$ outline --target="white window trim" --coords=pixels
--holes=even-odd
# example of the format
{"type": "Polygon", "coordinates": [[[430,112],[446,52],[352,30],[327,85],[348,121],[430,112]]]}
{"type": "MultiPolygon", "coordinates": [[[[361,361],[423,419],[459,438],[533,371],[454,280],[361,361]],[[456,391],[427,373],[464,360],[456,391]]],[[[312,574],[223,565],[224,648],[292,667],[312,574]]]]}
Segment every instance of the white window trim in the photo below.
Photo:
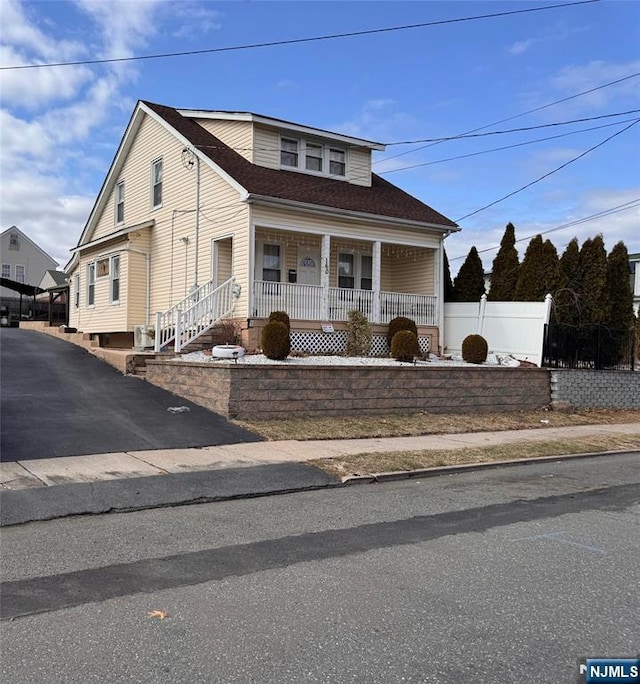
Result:
{"type": "Polygon", "coordinates": [[[115,305],[119,305],[120,301],[120,290],[121,280],[120,269],[121,263],[120,254],[115,254],[110,257],[109,284],[109,294],[110,304],[115,305]],[[114,262],[117,258],[118,262],[118,299],[113,299],[113,283],[115,279],[114,276],[114,262]]]}
{"type": "Polygon", "coordinates": [[[284,170],[295,171],[311,175],[341,180],[348,180],[348,162],[349,158],[348,149],[335,144],[325,143],[321,141],[311,139],[299,138],[289,135],[281,134],[279,138],[279,147],[278,151],[279,159],[279,167],[284,170]],[[297,166],[286,165],[281,162],[282,142],[284,140],[296,141],[298,144],[298,162],[297,166]],[[307,149],[307,144],[321,148],[322,171],[317,171],[306,169],[307,149]],[[344,175],[334,174],[330,172],[331,163],[330,156],[331,151],[344,152],[344,163],[345,171],[344,175]]]}
{"type": "Polygon", "coordinates": [[[116,183],[114,191],[114,215],[115,225],[125,225],[125,184],[124,179],[116,183]],[[122,220],[118,220],[118,208],[121,203],[122,205],[122,220]],[[119,201],[119,197],[120,187],[122,190],[122,199],[119,201]]]}
{"type": "Polygon", "coordinates": [[[153,210],[162,208],[163,204],[164,190],[164,168],[163,157],[155,158],[151,163],[151,207],[153,210]],[[161,187],[161,200],[157,205],[155,202],[155,168],[157,163],[161,163],[161,179],[159,184],[161,187]]]}
{"type": "Polygon", "coordinates": [[[95,308],[96,292],[96,283],[97,279],[96,274],[96,262],[92,261],[87,264],[86,269],[87,276],[86,289],[86,296],[87,308],[95,308]],[[93,301],[91,304],[90,289],[91,285],[93,285],[93,301]],[[91,282],[90,275],[91,267],[93,267],[93,283],[91,282]]]}
{"type": "Polygon", "coordinates": [[[74,306],[77,310],[80,305],[80,292],[81,284],[80,275],[76,273],[75,278],[74,306]]]}
{"type": "MultiPolygon", "coordinates": [[[[354,290],[362,290],[362,280],[363,276],[362,261],[362,257],[369,257],[373,260],[372,254],[362,253],[354,249],[338,249],[337,258],[337,281],[336,285],[339,287],[340,272],[339,271],[341,255],[349,255],[354,257],[354,274],[353,272],[354,286],[354,290]]],[[[372,272],[371,277],[373,290],[373,262],[372,265],[372,272]]],[[[347,290],[352,288],[343,288],[347,290]]]]}
{"type": "Polygon", "coordinates": [[[8,267],[9,271],[9,275],[7,276],[3,275],[0,277],[6,278],[10,280],[12,279],[11,277],[12,271],[11,264],[4,264],[3,262],[2,267],[2,271],[1,269],[0,274],[4,272],[5,267],[8,267]]]}
{"type": "Polygon", "coordinates": [[[19,282],[23,284],[26,284],[26,266],[21,264],[15,264],[14,267],[14,280],[15,282],[19,282]],[[18,280],[18,269],[22,269],[23,279],[22,281],[18,280]]]}
{"type": "Polygon", "coordinates": [[[277,240],[264,240],[258,242],[256,252],[255,280],[267,282],[283,282],[286,260],[284,247],[283,243],[277,240]],[[280,281],[263,281],[264,261],[264,245],[276,245],[279,247],[280,267],[280,281]]]}

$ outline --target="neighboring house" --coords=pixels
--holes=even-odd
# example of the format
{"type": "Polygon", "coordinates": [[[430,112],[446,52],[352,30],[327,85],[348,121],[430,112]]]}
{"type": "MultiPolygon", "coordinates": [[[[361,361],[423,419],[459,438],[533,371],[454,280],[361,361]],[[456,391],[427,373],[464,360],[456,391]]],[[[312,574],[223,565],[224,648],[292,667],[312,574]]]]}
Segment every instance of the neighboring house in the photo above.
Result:
{"type": "MultiPolygon", "coordinates": [[[[1,278],[27,285],[38,286],[46,271],[57,267],[58,263],[20,230],[15,225],[0,234],[0,250],[1,278]]],[[[20,296],[18,292],[3,286],[0,290],[0,298],[16,298],[20,296]]]]}
{"type": "Polygon", "coordinates": [[[178,349],[223,317],[235,319],[242,331],[243,343],[250,348],[259,347],[259,334],[271,311],[282,310],[291,316],[293,348],[321,351],[343,335],[348,311],[357,308],[366,314],[380,340],[389,320],[400,314],[415,319],[424,342],[435,348],[442,342],[443,238],[459,228],[453,221],[371,172],[372,151],[385,149],[382,144],[251,113],[177,109],[147,102],[138,102],[87,223],[66,269],[70,284],[70,325],[86,333],[133,333],[138,326],[155,327],[155,348],[173,345],[178,349]]]}
{"type": "Polygon", "coordinates": [[[636,253],[632,254],[629,254],[629,260],[631,272],[631,285],[633,293],[633,303],[635,315],[640,317],[640,253],[636,253]]]}

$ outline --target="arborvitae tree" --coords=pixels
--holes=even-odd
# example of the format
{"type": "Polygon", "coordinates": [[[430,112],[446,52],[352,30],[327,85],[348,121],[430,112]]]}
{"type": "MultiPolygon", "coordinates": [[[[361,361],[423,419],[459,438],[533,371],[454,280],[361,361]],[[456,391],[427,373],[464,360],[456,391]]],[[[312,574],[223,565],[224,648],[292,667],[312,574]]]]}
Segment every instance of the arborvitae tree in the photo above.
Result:
{"type": "Polygon", "coordinates": [[[540,301],[539,281],[545,259],[543,243],[541,235],[536,235],[530,242],[528,246],[522,263],[520,267],[518,279],[515,294],[515,300],[520,301],[540,301]]]}
{"type": "Polygon", "coordinates": [[[450,268],[446,250],[443,249],[443,271],[444,275],[443,279],[444,301],[449,302],[455,301],[454,288],[451,276],[450,268]]]}
{"type": "Polygon", "coordinates": [[[515,228],[511,222],[507,224],[501,243],[500,248],[493,262],[491,278],[491,286],[487,295],[488,300],[497,301],[513,301],[518,279],[520,265],[518,253],[515,247],[515,228]]]}
{"type": "Polygon", "coordinates": [[[539,288],[540,296],[543,300],[548,293],[554,295],[560,286],[561,280],[559,261],[557,250],[551,241],[547,239],[544,243],[542,253],[543,258],[542,269],[540,276],[539,288]]]}
{"type": "Polygon", "coordinates": [[[579,260],[581,279],[580,290],[582,295],[580,312],[581,316],[580,324],[606,324],[609,314],[609,306],[607,280],[607,258],[602,236],[598,235],[593,239],[589,238],[583,244],[579,254],[579,260]]]}
{"type": "Polygon", "coordinates": [[[455,301],[462,302],[474,302],[479,301],[482,295],[485,294],[484,273],[482,262],[475,246],[472,246],[463,264],[454,280],[454,291],[455,301]]]}
{"type": "Polygon", "coordinates": [[[554,296],[554,312],[555,322],[570,325],[575,325],[580,321],[581,293],[580,289],[581,283],[578,240],[574,237],[568,244],[559,262],[560,272],[560,280],[554,296]]]}
{"type": "Polygon", "coordinates": [[[633,298],[630,277],[630,268],[627,248],[621,240],[614,247],[609,254],[607,260],[608,291],[609,309],[608,324],[612,329],[621,330],[628,330],[633,328],[634,321],[633,298]]]}

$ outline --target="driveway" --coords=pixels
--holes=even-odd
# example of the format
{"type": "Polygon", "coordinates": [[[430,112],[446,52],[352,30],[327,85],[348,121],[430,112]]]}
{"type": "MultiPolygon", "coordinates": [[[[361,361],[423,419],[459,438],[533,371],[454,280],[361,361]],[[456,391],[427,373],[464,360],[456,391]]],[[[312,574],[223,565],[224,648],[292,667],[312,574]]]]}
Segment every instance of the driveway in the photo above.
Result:
{"type": "Polygon", "coordinates": [[[125,376],[79,347],[35,331],[3,328],[0,333],[0,418],[1,422],[0,460],[7,461],[139,450],[196,447],[257,441],[262,438],[230,423],[220,416],[137,378],[125,376]],[[174,407],[188,407],[188,411],[174,413],[168,410],[174,407]]]}

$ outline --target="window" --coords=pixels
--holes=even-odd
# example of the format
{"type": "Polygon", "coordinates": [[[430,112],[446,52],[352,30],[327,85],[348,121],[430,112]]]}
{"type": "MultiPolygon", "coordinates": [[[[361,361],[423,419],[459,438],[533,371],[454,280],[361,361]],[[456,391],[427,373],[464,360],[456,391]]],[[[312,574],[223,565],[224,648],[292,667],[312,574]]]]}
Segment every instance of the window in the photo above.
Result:
{"type": "Polygon", "coordinates": [[[120,255],[116,255],[111,257],[110,286],[110,299],[113,304],[119,302],[119,290],[120,272],[119,274],[120,266],[120,255]]]}
{"type": "Polygon", "coordinates": [[[283,138],[281,141],[281,165],[298,168],[298,141],[296,140],[283,138]]]}
{"type": "Polygon", "coordinates": [[[23,284],[26,282],[25,275],[26,270],[24,265],[15,265],[15,281],[23,284]]]}
{"type": "Polygon", "coordinates": [[[346,154],[344,150],[330,149],[329,152],[329,171],[330,175],[345,176],[346,174],[346,154]]]}
{"type": "Polygon", "coordinates": [[[281,166],[311,173],[346,178],[346,150],[327,146],[320,143],[306,140],[298,140],[290,138],[281,138],[280,157],[281,166]]]}
{"type": "Polygon", "coordinates": [[[11,279],[11,265],[9,264],[2,264],[1,269],[1,276],[2,278],[11,279]]]}
{"type": "Polygon", "coordinates": [[[19,237],[17,233],[10,233],[9,249],[14,250],[19,250],[19,237]]]}
{"type": "Polygon", "coordinates": [[[305,169],[321,173],[323,169],[323,150],[321,145],[307,143],[305,149],[306,164],[305,169]]]}
{"type": "Polygon", "coordinates": [[[118,182],[115,187],[115,219],[117,224],[124,222],[124,204],[125,198],[124,185],[124,181],[118,182]]]}
{"type": "Polygon", "coordinates": [[[162,206],[163,169],[163,163],[162,159],[152,162],[152,202],[154,208],[162,206]]]}
{"type": "Polygon", "coordinates": [[[355,258],[353,254],[345,253],[340,253],[338,261],[338,286],[342,288],[355,289],[355,258]]]}
{"type": "Polygon", "coordinates": [[[338,287],[342,288],[353,289],[372,290],[373,259],[371,255],[362,255],[358,256],[352,253],[346,252],[338,254],[338,287]]]}
{"type": "Polygon", "coordinates": [[[281,268],[280,245],[276,244],[264,244],[263,247],[262,272],[262,278],[264,281],[277,282],[281,282],[281,268]]]}
{"type": "Polygon", "coordinates": [[[96,266],[95,262],[88,264],[87,269],[87,306],[93,306],[95,303],[95,288],[96,270],[96,266]]]}
{"type": "Polygon", "coordinates": [[[80,276],[78,273],[75,277],[74,281],[75,283],[74,288],[75,298],[74,302],[75,304],[75,308],[79,308],[80,302],[80,276]]]}

